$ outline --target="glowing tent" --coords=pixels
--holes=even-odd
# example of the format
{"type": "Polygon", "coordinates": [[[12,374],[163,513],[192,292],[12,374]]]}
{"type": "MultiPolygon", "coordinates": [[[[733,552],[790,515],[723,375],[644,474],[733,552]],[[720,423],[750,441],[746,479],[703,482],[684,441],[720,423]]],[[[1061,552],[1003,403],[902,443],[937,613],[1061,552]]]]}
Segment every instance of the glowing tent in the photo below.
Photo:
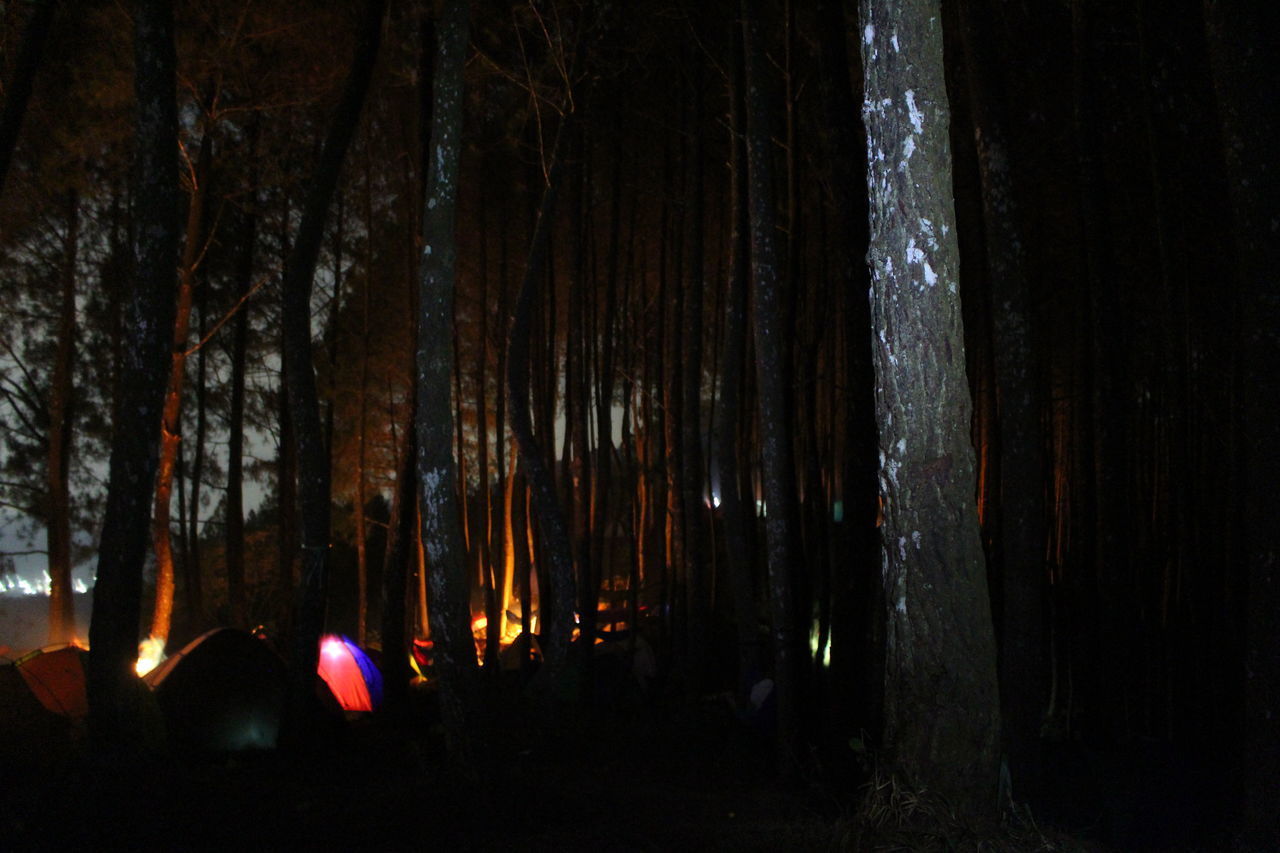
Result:
{"type": "Polygon", "coordinates": [[[83,720],[87,715],[88,709],[85,678],[86,650],[74,645],[69,645],[34,651],[18,659],[14,665],[33,695],[50,711],[73,720],[83,720]]]}
{"type": "Polygon", "coordinates": [[[356,712],[373,711],[380,705],[382,698],[382,677],[377,667],[367,654],[348,637],[330,634],[322,638],[318,667],[318,672],[343,710],[356,712]]]}
{"type": "Polygon", "coordinates": [[[152,687],[166,721],[172,743],[195,751],[231,751],[275,748],[279,731],[286,681],[286,663],[264,642],[241,630],[221,628],[204,633],[151,671],[142,679],[152,687]]]}
{"type": "Polygon", "coordinates": [[[23,767],[48,763],[68,754],[73,744],[83,733],[87,707],[85,683],[86,651],[72,645],[34,651],[0,667],[0,731],[5,735],[0,740],[0,765],[16,771],[23,767]]]}

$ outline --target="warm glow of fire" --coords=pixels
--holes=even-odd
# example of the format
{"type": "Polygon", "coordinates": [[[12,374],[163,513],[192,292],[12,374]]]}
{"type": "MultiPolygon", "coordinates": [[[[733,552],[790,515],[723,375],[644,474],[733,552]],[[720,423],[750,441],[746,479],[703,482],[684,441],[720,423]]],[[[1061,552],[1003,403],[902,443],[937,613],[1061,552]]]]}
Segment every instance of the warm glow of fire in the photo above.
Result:
{"type": "Polygon", "coordinates": [[[162,662],[165,658],[164,649],[166,639],[150,635],[139,644],[139,653],[135,668],[136,673],[140,676],[144,676],[162,662]]]}

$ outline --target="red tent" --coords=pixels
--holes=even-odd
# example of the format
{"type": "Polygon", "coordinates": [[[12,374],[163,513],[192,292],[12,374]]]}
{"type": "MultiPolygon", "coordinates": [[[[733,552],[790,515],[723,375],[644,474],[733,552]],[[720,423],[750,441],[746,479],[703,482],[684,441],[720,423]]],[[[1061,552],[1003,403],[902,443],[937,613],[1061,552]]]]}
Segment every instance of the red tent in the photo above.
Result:
{"type": "Polygon", "coordinates": [[[87,716],[88,710],[85,677],[85,650],[73,644],[56,648],[37,650],[17,660],[14,665],[25,681],[32,694],[50,711],[73,720],[82,720],[87,716]]]}
{"type": "Polygon", "coordinates": [[[70,754],[74,744],[83,736],[87,711],[85,684],[85,650],[68,646],[32,652],[11,663],[0,665],[0,731],[5,734],[0,740],[0,766],[20,774],[22,767],[49,766],[70,754]]]}
{"type": "Polygon", "coordinates": [[[344,711],[373,711],[380,705],[382,694],[382,684],[381,675],[373,661],[351,640],[345,636],[329,634],[322,637],[318,668],[318,672],[344,711]]]}

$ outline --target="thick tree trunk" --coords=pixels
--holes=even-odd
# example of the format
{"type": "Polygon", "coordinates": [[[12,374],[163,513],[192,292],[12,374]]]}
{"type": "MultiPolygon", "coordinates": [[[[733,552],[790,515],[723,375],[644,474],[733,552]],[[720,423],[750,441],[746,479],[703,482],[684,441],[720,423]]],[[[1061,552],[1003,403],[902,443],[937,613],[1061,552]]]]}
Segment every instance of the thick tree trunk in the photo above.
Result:
{"type": "Polygon", "coordinates": [[[372,74],[381,37],[385,0],[368,0],[359,34],[356,54],[310,186],[296,240],[286,263],[282,284],[283,300],[284,369],[288,380],[288,401],[295,434],[302,519],[302,576],[295,599],[289,691],[282,737],[297,743],[308,738],[308,710],[314,699],[319,640],[323,629],[330,542],[330,461],[321,417],[311,350],[310,297],[327,211],[334,194],[345,153],[355,133],[372,74]]]}
{"type": "Polygon", "coordinates": [[[98,749],[126,749],[138,741],[137,684],[133,669],[137,653],[143,564],[145,559],[150,504],[156,473],[161,412],[169,368],[174,316],[178,233],[177,113],[175,99],[175,60],[172,7],[168,0],[146,0],[137,4],[134,17],[135,86],[137,105],[133,200],[135,207],[135,279],[125,318],[120,393],[113,433],[106,511],[99,547],[87,689],[90,708],[90,736],[98,749]]]}
{"type": "Polygon", "coordinates": [[[871,215],[872,302],[883,503],[882,570],[887,612],[884,737],[895,769],[912,785],[940,794],[959,809],[985,814],[994,811],[999,727],[994,640],[974,495],[974,454],[968,438],[970,410],[957,284],[958,250],[955,233],[940,11],[937,0],[863,0],[860,4],[871,215]]]}
{"type": "Polygon", "coordinates": [[[778,716],[780,757],[784,774],[796,772],[800,763],[799,655],[793,605],[795,505],[793,443],[788,430],[787,396],[783,337],[791,332],[784,323],[780,274],[783,262],[778,250],[771,156],[773,115],[766,96],[766,63],[760,23],[754,0],[742,0],[745,63],[748,187],[750,221],[754,340],[756,352],[764,499],[768,579],[778,716]]]}
{"type": "Polygon", "coordinates": [[[456,285],[456,242],[457,188],[463,116],[463,72],[469,41],[467,0],[446,0],[439,22],[438,48],[433,80],[432,158],[424,211],[419,293],[419,337],[416,362],[417,404],[417,470],[422,517],[422,534],[429,575],[431,632],[434,643],[434,664],[440,680],[440,707],[450,754],[466,777],[475,777],[474,713],[471,678],[476,666],[475,646],[470,627],[467,574],[460,521],[453,437],[453,409],[450,389],[456,355],[453,350],[454,296],[456,285]]]}
{"type": "Polygon", "coordinates": [[[59,315],[57,346],[48,404],[49,419],[46,480],[47,500],[45,515],[50,586],[49,603],[49,643],[66,643],[75,638],[76,632],[71,572],[71,497],[69,483],[74,414],[73,406],[76,323],[76,269],[78,253],[80,208],[78,195],[72,191],[67,202],[67,229],[64,244],[64,266],[61,278],[62,298],[59,315]]]}

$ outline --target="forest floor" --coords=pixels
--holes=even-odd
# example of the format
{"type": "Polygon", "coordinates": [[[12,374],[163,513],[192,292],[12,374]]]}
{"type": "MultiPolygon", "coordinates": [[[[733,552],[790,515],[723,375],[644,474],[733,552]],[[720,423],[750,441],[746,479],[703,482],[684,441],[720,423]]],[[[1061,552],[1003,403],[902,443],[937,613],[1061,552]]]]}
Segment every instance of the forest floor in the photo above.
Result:
{"type": "Polygon", "coordinates": [[[500,731],[489,743],[490,770],[478,784],[463,784],[446,767],[439,727],[421,713],[394,724],[367,719],[335,727],[325,745],[305,754],[276,752],[220,758],[163,756],[108,763],[82,754],[31,773],[23,781],[7,778],[0,814],[0,849],[263,850],[621,851],[1014,850],[1101,850],[1108,849],[1030,827],[994,827],[986,834],[929,825],[871,830],[855,816],[857,793],[819,784],[781,785],[774,771],[771,742],[741,720],[724,697],[647,703],[622,710],[573,711],[559,721],[557,737],[530,737],[532,729],[500,731]]]}
{"type": "Polygon", "coordinates": [[[110,761],[77,750],[33,768],[0,768],[0,850],[129,850],[756,851],[884,850],[1065,851],[1216,849],[1186,844],[1142,843],[1146,830],[1098,843],[1097,802],[1065,803],[1059,812],[1076,834],[1038,825],[1027,810],[986,828],[965,825],[907,791],[882,780],[875,796],[864,801],[852,752],[843,767],[827,766],[802,783],[783,784],[776,773],[774,743],[721,694],[695,699],[671,696],[598,707],[565,709],[552,724],[535,726],[518,690],[499,686],[486,705],[502,710],[484,725],[485,771],[478,782],[463,782],[447,763],[432,691],[417,691],[411,708],[398,719],[332,720],[318,746],[306,752],[271,752],[199,757],[160,753],[110,761]]]}

